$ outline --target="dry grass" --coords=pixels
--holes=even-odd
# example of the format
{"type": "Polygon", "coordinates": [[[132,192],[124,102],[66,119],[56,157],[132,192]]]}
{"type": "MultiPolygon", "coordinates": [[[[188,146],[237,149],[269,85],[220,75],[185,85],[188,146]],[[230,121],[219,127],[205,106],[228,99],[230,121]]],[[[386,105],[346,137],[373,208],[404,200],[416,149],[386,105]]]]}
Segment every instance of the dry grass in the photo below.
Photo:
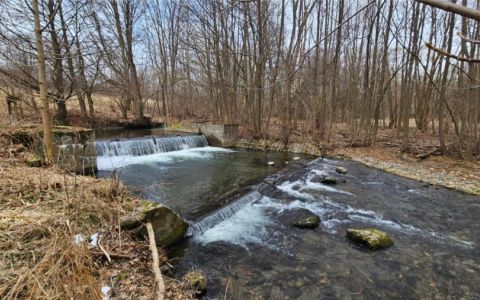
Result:
{"type": "MultiPolygon", "coordinates": [[[[56,167],[44,168],[29,168],[22,163],[23,148],[16,145],[2,144],[0,154],[0,299],[102,299],[101,287],[106,285],[112,288],[112,299],[152,299],[155,284],[153,274],[150,269],[151,259],[150,251],[146,242],[137,240],[127,232],[120,230],[119,221],[122,216],[141,203],[138,199],[130,198],[118,180],[105,180],[66,174],[56,167]],[[88,237],[96,232],[100,233],[100,243],[105,252],[98,248],[89,246],[88,237]],[[74,241],[75,234],[81,234],[86,240],[78,244],[74,241]],[[107,260],[107,252],[111,260],[107,260]]],[[[167,287],[167,299],[184,299],[189,297],[179,282],[171,279],[166,281],[167,287]]],[[[161,263],[165,264],[168,258],[160,252],[161,263]]]]}

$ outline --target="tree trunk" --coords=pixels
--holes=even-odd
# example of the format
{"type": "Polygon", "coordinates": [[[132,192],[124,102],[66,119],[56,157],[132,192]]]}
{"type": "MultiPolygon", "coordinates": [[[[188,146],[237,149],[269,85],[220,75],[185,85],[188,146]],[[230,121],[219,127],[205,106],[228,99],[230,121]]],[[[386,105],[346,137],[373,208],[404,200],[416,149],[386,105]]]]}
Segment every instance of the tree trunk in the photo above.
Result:
{"type": "Polygon", "coordinates": [[[46,83],[46,69],[44,48],[40,20],[38,0],[32,0],[32,5],[34,21],[35,43],[37,50],[38,76],[38,80],[40,92],[40,98],[42,107],[43,140],[45,155],[45,159],[47,163],[53,163],[54,153],[54,147],[52,130],[48,99],[48,95],[46,83]]]}

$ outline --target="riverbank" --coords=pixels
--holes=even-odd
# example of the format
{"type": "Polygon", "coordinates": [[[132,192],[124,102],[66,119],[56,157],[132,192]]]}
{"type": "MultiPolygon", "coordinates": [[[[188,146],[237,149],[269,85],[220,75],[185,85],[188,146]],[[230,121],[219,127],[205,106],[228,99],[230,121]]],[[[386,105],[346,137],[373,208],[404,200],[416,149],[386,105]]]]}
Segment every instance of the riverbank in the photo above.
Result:
{"type": "Polygon", "coordinates": [[[415,155],[407,153],[402,153],[398,147],[375,146],[369,147],[349,147],[345,146],[335,148],[328,144],[328,152],[318,145],[310,143],[292,143],[285,147],[281,142],[264,140],[250,140],[240,139],[235,146],[241,148],[261,150],[280,151],[352,160],[361,163],[370,167],[383,170],[389,173],[434,185],[441,186],[471,194],[480,195],[480,162],[476,161],[466,161],[444,156],[429,155],[426,157],[419,158],[415,155]]]}
{"type": "Polygon", "coordinates": [[[389,173],[412,179],[429,184],[441,186],[471,194],[480,195],[480,163],[476,161],[465,161],[442,156],[433,156],[423,159],[419,159],[414,156],[406,154],[402,154],[395,148],[373,147],[367,148],[344,148],[333,151],[331,157],[347,159],[359,162],[373,168],[384,170],[389,173]]]}
{"type": "MultiPolygon", "coordinates": [[[[9,144],[2,140],[0,157],[0,299],[104,299],[108,296],[112,299],[153,299],[155,288],[155,281],[151,266],[152,260],[148,241],[138,240],[129,233],[120,229],[120,219],[143,203],[140,199],[130,197],[119,181],[71,175],[56,167],[29,167],[25,163],[30,155],[22,146],[9,144]]],[[[160,250],[160,261],[166,284],[166,299],[187,299],[191,296],[181,283],[168,277],[170,269],[166,255],[160,250]]]]}

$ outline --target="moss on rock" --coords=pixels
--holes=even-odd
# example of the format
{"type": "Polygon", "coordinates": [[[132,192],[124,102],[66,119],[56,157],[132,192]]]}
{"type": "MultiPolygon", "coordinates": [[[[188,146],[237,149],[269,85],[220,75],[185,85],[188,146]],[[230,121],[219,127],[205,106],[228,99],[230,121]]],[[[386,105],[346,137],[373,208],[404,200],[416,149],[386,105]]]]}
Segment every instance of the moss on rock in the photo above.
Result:
{"type": "Polygon", "coordinates": [[[207,289],[207,280],[204,274],[200,272],[196,271],[191,271],[189,272],[183,276],[183,280],[188,284],[190,288],[194,290],[197,295],[202,295],[206,293],[207,289]]]}
{"type": "Polygon", "coordinates": [[[33,154],[27,154],[24,159],[27,166],[32,167],[41,167],[42,165],[42,159],[39,155],[33,154]]]}
{"type": "Polygon", "coordinates": [[[356,244],[363,246],[369,249],[374,250],[385,249],[389,247],[394,243],[390,236],[386,233],[380,230],[372,228],[364,228],[360,229],[347,229],[347,233],[346,235],[348,239],[356,244]]]}
{"type": "Polygon", "coordinates": [[[308,216],[303,219],[292,223],[293,226],[300,228],[304,228],[313,229],[319,226],[320,219],[317,215],[311,214],[313,215],[308,216]]]}
{"type": "Polygon", "coordinates": [[[136,210],[133,214],[122,220],[121,227],[127,230],[137,230],[139,235],[143,236],[147,236],[147,231],[143,224],[150,222],[154,230],[155,236],[156,244],[163,247],[169,247],[179,242],[183,239],[188,228],[188,223],[185,221],[177,214],[167,207],[160,204],[145,201],[143,205],[136,210]]]}

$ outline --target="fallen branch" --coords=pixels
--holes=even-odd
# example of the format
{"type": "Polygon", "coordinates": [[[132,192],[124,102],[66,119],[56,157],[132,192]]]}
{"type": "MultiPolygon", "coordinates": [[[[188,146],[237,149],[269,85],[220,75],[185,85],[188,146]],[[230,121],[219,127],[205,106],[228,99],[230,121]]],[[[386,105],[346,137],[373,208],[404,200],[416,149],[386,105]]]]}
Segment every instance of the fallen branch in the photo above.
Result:
{"type": "Polygon", "coordinates": [[[415,156],[415,158],[420,159],[420,160],[425,159],[439,151],[439,149],[437,148],[434,149],[425,153],[421,153],[415,156]]]}
{"type": "Polygon", "coordinates": [[[104,254],[106,257],[109,263],[110,261],[111,263],[111,258],[109,254],[100,243],[101,241],[102,236],[100,236],[100,237],[97,244],[100,249],[104,254]]]}
{"type": "Polygon", "coordinates": [[[147,223],[146,226],[148,234],[149,239],[149,243],[152,254],[153,259],[152,266],[153,271],[155,275],[155,279],[157,284],[156,300],[162,300],[164,299],[165,287],[164,283],[159,266],[159,261],[158,252],[155,241],[155,237],[153,229],[151,223],[147,223]]]}

